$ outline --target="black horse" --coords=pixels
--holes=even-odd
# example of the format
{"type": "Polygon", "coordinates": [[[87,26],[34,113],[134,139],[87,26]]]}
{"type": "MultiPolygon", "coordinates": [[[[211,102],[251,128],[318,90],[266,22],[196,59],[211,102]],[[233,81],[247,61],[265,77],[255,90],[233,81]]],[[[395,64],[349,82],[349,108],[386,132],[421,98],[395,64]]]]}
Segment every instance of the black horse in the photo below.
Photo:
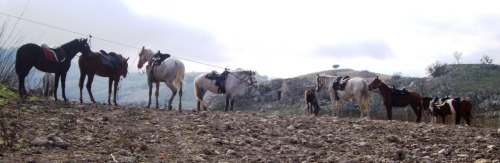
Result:
{"type": "Polygon", "coordinates": [[[57,102],[57,92],[59,79],[61,78],[62,92],[63,99],[67,101],[65,94],[65,84],[66,76],[71,64],[71,61],[79,52],[85,55],[89,54],[91,51],[86,39],[75,39],[63,45],[59,48],[54,50],[57,54],[55,58],[59,57],[59,61],[54,61],[46,57],[45,50],[40,46],[36,44],[32,43],[28,43],[23,45],[17,50],[15,68],[16,72],[18,76],[19,84],[19,93],[22,99],[27,97],[27,93],[24,86],[25,78],[28,74],[32,67],[34,67],[39,70],[45,72],[55,73],[55,84],[54,97],[57,102]]]}

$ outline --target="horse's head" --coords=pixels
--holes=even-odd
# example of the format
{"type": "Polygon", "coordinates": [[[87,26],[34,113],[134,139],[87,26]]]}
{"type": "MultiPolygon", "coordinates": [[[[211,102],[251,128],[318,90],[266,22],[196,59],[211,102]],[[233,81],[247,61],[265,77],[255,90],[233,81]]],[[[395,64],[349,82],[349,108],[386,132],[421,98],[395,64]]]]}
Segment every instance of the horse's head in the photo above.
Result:
{"type": "Polygon", "coordinates": [[[139,69],[142,68],[145,63],[148,62],[148,57],[147,59],[148,54],[152,52],[151,50],[147,49],[145,49],[144,45],[139,54],[139,61],[137,66],[139,69]]]}
{"type": "Polygon", "coordinates": [[[305,95],[313,94],[315,90],[314,89],[313,87],[315,86],[307,86],[305,89],[305,95]]]}
{"type": "Polygon", "coordinates": [[[76,43],[74,46],[74,47],[76,50],[84,55],[90,55],[92,52],[89,45],[88,44],[88,39],[75,39],[76,43]]]}
{"type": "Polygon", "coordinates": [[[319,92],[321,90],[325,83],[326,82],[323,77],[322,77],[318,74],[317,73],[316,82],[316,91],[319,92]]]}
{"type": "Polygon", "coordinates": [[[382,82],[378,77],[378,75],[368,86],[368,90],[371,91],[372,91],[378,88],[382,82]]]}
{"type": "Polygon", "coordinates": [[[255,77],[256,76],[256,72],[254,71],[248,70],[250,71],[247,71],[249,78],[248,76],[249,83],[246,83],[250,85],[248,86],[251,86],[256,89],[257,87],[258,89],[257,81],[255,77]]]}
{"type": "Polygon", "coordinates": [[[128,63],[129,57],[125,58],[121,55],[116,55],[119,56],[120,60],[121,60],[122,64],[124,71],[123,69],[122,75],[125,79],[128,73],[128,63]]]}

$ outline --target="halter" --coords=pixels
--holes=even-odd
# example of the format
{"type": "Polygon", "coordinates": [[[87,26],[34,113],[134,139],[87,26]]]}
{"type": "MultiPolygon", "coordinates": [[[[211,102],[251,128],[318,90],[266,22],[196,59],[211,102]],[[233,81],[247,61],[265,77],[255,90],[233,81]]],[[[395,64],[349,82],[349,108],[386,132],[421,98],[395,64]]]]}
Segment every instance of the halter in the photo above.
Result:
{"type": "Polygon", "coordinates": [[[231,72],[228,73],[234,76],[234,77],[245,83],[249,86],[251,86],[255,83],[257,83],[257,81],[253,81],[252,79],[252,75],[255,73],[251,71],[244,71],[250,74],[249,75],[247,79],[245,80],[242,79],[237,76],[231,72]],[[247,82],[249,79],[250,83],[247,82]]]}

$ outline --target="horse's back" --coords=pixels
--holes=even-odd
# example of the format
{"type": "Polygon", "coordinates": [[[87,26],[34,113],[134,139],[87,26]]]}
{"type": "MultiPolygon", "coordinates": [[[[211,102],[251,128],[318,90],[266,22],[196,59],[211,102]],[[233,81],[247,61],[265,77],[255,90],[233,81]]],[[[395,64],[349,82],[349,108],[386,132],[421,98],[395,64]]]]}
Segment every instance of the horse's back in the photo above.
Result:
{"type": "Polygon", "coordinates": [[[171,58],[166,58],[160,65],[154,66],[153,75],[155,75],[155,80],[168,82],[173,81],[179,82],[183,82],[185,71],[185,67],[183,63],[179,59],[171,58]]]}

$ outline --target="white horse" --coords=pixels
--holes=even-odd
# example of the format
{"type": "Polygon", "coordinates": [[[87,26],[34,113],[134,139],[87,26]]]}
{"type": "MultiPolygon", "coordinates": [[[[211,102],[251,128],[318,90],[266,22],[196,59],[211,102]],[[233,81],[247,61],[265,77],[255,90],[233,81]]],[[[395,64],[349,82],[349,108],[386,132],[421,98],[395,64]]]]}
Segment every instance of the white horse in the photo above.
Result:
{"type": "Polygon", "coordinates": [[[332,103],[332,107],[336,112],[337,117],[339,117],[339,100],[341,99],[346,100],[354,98],[360,103],[361,118],[363,118],[365,113],[369,119],[369,104],[370,102],[368,92],[368,88],[367,81],[361,78],[357,77],[352,78],[347,81],[346,85],[344,90],[337,90],[338,99],[336,98],[335,91],[333,88],[333,83],[338,76],[322,75],[317,74],[316,81],[317,89],[318,93],[324,85],[329,93],[332,103]],[[335,102],[335,108],[333,105],[334,100],[335,102]]]}
{"type": "Polygon", "coordinates": [[[55,88],[55,75],[53,73],[49,73],[45,72],[43,77],[42,80],[43,85],[42,92],[45,97],[48,97],[53,95],[55,88]]]}
{"type": "MultiPolygon", "coordinates": [[[[255,76],[255,72],[251,71],[229,71],[226,79],[224,84],[225,86],[226,94],[225,92],[226,98],[226,102],[225,111],[228,111],[230,105],[230,111],[233,111],[234,98],[240,90],[241,85],[246,84],[247,86],[251,86],[256,87],[255,83],[257,83],[255,76]]],[[[206,112],[206,106],[203,98],[206,92],[209,91],[213,93],[218,93],[218,86],[215,85],[216,80],[209,79],[205,77],[208,73],[204,73],[197,76],[194,80],[194,86],[195,94],[197,101],[197,110],[200,111],[200,105],[206,112]]]]}
{"type": "MultiPolygon", "coordinates": [[[[183,92],[182,90],[183,80],[184,80],[185,68],[184,64],[179,60],[171,57],[166,59],[159,65],[153,66],[149,64],[146,68],[146,72],[148,77],[149,95],[149,99],[148,103],[147,108],[150,108],[151,103],[152,87],[152,83],[155,82],[156,84],[156,90],[155,94],[156,98],[156,109],[160,108],[159,107],[158,97],[159,95],[159,83],[163,82],[169,87],[172,92],[171,96],[168,103],[168,109],[171,110],[172,108],[172,102],[178,91],[179,91],[179,106],[178,110],[182,112],[182,105],[181,101],[183,92]]],[[[151,58],[156,54],[151,50],[143,47],[139,54],[139,60],[138,67],[139,69],[143,67],[144,63],[151,60],[151,58]]]]}

